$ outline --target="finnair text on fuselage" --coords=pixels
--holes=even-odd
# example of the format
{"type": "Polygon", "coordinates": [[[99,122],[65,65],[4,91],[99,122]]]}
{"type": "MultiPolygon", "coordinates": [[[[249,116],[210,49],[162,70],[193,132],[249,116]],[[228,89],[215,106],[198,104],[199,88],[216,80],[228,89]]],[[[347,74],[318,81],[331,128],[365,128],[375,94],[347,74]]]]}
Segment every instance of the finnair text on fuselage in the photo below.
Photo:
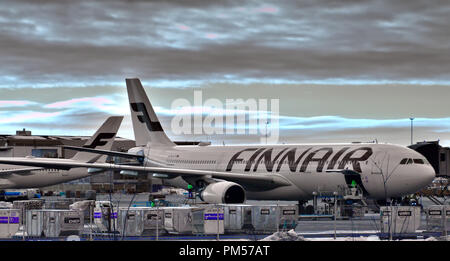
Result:
{"type": "Polygon", "coordinates": [[[300,167],[299,172],[305,172],[311,162],[317,162],[317,172],[322,172],[327,162],[327,169],[343,169],[349,162],[355,172],[362,172],[360,162],[366,161],[373,153],[372,148],[368,147],[361,147],[348,151],[351,147],[344,147],[340,149],[331,157],[333,153],[333,147],[323,147],[312,151],[313,147],[310,147],[303,151],[297,148],[284,148],[272,158],[273,148],[248,148],[235,153],[229,161],[227,165],[226,171],[232,171],[233,166],[236,164],[245,164],[245,168],[244,171],[248,172],[252,170],[255,172],[261,164],[264,164],[267,171],[272,172],[274,171],[279,172],[283,164],[287,162],[290,172],[296,172],[299,165],[300,167]],[[338,163],[339,158],[345,153],[346,153],[343,157],[338,163]],[[356,154],[361,154],[357,152],[363,153],[359,156],[353,156],[356,154]],[[253,153],[249,156],[248,152],[252,152],[253,153]],[[301,165],[300,161],[304,159],[301,165]],[[322,154],[322,156],[316,156],[322,154]]]}

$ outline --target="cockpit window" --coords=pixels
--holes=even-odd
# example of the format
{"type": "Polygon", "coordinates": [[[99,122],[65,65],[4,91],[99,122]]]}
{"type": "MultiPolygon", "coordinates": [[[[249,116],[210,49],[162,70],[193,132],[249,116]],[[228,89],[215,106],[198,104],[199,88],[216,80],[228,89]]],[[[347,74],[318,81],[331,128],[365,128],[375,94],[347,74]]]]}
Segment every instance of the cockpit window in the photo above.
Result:
{"type": "Polygon", "coordinates": [[[419,164],[424,164],[424,161],[421,159],[414,159],[414,163],[419,164]]]}
{"type": "Polygon", "coordinates": [[[400,161],[400,164],[404,165],[407,164],[426,164],[426,162],[422,159],[417,159],[405,158],[400,161]]]}

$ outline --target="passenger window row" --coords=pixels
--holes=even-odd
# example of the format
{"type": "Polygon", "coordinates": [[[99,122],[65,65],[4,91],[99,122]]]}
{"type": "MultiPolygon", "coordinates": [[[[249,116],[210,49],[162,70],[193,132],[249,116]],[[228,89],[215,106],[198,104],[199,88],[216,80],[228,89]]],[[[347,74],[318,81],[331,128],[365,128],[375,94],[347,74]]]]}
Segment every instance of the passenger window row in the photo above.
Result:
{"type": "Polygon", "coordinates": [[[425,164],[425,162],[421,159],[417,159],[405,158],[400,161],[400,164],[404,165],[407,164],[425,164]]]}
{"type": "Polygon", "coordinates": [[[169,163],[175,163],[192,164],[216,164],[216,161],[214,160],[173,160],[169,159],[168,162],[169,163]]]}
{"type": "MultiPolygon", "coordinates": [[[[247,164],[249,163],[253,165],[254,164],[258,162],[261,164],[267,164],[265,165],[272,164],[290,164],[288,165],[298,164],[298,162],[287,160],[283,160],[267,161],[261,160],[263,161],[253,160],[243,160],[239,161],[236,161],[235,164],[247,164]]],[[[349,160],[345,161],[345,164],[356,164],[360,161],[356,160],[349,160]]],[[[335,163],[336,165],[340,165],[342,161],[336,161],[335,163]]],[[[327,165],[331,162],[329,161],[327,161],[323,164],[327,165]]],[[[312,161],[312,163],[317,164],[319,163],[316,161],[312,161]]],[[[366,166],[368,162],[369,161],[365,161],[366,166]]]]}

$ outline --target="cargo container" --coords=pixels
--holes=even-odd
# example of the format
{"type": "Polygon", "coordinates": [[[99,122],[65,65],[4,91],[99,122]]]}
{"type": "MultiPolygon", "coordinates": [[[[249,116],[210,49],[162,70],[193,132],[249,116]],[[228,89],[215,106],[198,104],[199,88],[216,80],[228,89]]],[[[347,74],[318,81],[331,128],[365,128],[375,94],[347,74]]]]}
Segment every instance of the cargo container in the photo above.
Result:
{"type": "Polygon", "coordinates": [[[253,206],[252,215],[252,224],[254,228],[254,232],[259,233],[272,233],[278,231],[278,226],[279,224],[277,218],[277,205],[266,205],[264,206],[253,206]]]}
{"type": "Polygon", "coordinates": [[[128,208],[119,208],[118,217],[118,230],[122,235],[127,236],[156,235],[156,231],[160,235],[165,233],[164,224],[164,211],[162,208],[146,207],[132,207],[128,208]]]}
{"type": "Polygon", "coordinates": [[[45,237],[56,237],[74,235],[79,235],[84,225],[84,220],[83,215],[81,211],[67,210],[43,210],[44,216],[44,233],[45,237]]]}
{"type": "Polygon", "coordinates": [[[277,216],[278,214],[278,221],[279,229],[286,230],[295,229],[298,223],[299,212],[298,205],[278,205],[277,216]]]}
{"type": "Polygon", "coordinates": [[[97,227],[99,231],[96,232],[109,232],[109,233],[118,231],[117,216],[117,212],[118,208],[109,201],[95,201],[95,207],[93,211],[93,215],[94,223],[97,227]]]}
{"type": "Polygon", "coordinates": [[[450,229],[450,206],[448,205],[433,205],[431,206],[430,206],[425,210],[426,214],[427,227],[427,231],[438,232],[442,232],[445,228],[448,232],[450,229]]]}
{"type": "MultiPolygon", "coordinates": [[[[211,205],[203,209],[203,224],[196,222],[195,221],[199,221],[199,219],[194,217],[194,225],[200,227],[196,230],[201,230],[201,226],[203,225],[203,234],[224,234],[224,208],[221,206],[213,206],[211,205]]],[[[195,212],[200,214],[200,211],[195,212]]]]}
{"type": "Polygon", "coordinates": [[[225,233],[245,233],[246,231],[250,231],[254,230],[252,222],[252,205],[232,204],[223,204],[224,212],[224,229],[225,233]]]}
{"type": "Polygon", "coordinates": [[[57,237],[73,235],[79,235],[84,226],[83,215],[82,211],[66,210],[57,210],[43,209],[41,210],[28,210],[26,213],[26,221],[25,228],[26,226],[27,235],[33,237],[39,237],[43,236],[48,237],[57,237]]]}
{"type": "Polygon", "coordinates": [[[143,208],[143,222],[144,226],[143,233],[144,236],[149,235],[156,235],[157,232],[159,236],[160,235],[167,233],[166,232],[164,228],[164,210],[160,208],[143,208]]]}
{"type": "Polygon", "coordinates": [[[82,211],[70,210],[66,210],[68,211],[61,211],[61,220],[62,218],[61,227],[61,231],[60,236],[75,235],[79,235],[81,231],[84,227],[84,216],[82,211]]]}
{"type": "Polygon", "coordinates": [[[45,238],[46,237],[58,237],[60,233],[60,225],[61,221],[60,216],[60,211],[62,210],[44,210],[44,224],[43,229],[45,238]]]}
{"type": "Polygon", "coordinates": [[[126,236],[141,236],[143,232],[144,228],[143,213],[143,208],[123,208],[119,208],[118,213],[118,230],[121,235],[126,236]]]}
{"type": "Polygon", "coordinates": [[[44,214],[43,210],[37,209],[30,209],[32,210],[27,210],[25,213],[26,218],[24,226],[26,231],[27,236],[34,237],[40,237],[44,235],[44,214]]]}
{"type": "Polygon", "coordinates": [[[18,232],[20,225],[20,210],[16,209],[0,209],[0,238],[10,238],[17,232],[18,232]]]}
{"type": "Polygon", "coordinates": [[[204,232],[203,223],[203,209],[198,207],[164,207],[164,229],[170,234],[201,234],[204,232]]]}
{"type": "Polygon", "coordinates": [[[281,229],[286,230],[295,229],[298,223],[298,205],[253,205],[252,208],[252,223],[255,233],[272,233],[277,231],[281,229]]]}
{"type": "Polygon", "coordinates": [[[13,201],[13,208],[15,209],[19,209],[20,211],[20,220],[22,226],[23,224],[23,223],[26,219],[26,211],[29,210],[38,209],[42,209],[44,204],[44,201],[42,200],[21,200],[17,201],[13,201]]]}
{"type": "Polygon", "coordinates": [[[421,223],[421,214],[420,207],[414,206],[385,206],[380,208],[381,222],[381,233],[390,233],[394,234],[405,233],[413,233],[417,230],[421,223]]]}

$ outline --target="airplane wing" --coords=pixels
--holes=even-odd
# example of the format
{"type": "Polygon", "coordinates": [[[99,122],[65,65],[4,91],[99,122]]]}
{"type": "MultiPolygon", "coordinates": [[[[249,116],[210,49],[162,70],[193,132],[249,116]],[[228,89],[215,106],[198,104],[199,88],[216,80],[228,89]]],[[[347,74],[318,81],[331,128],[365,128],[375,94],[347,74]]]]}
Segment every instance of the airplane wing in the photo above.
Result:
{"type": "Polygon", "coordinates": [[[151,167],[123,165],[104,163],[87,163],[66,159],[61,159],[25,158],[0,158],[0,163],[4,164],[28,166],[59,169],[86,168],[112,170],[123,170],[157,174],[164,174],[176,176],[182,176],[201,177],[214,178],[248,184],[256,183],[264,186],[273,188],[281,186],[288,186],[292,184],[280,175],[267,174],[263,175],[257,175],[241,174],[229,172],[225,172],[202,170],[158,167],[151,167]]]}
{"type": "Polygon", "coordinates": [[[12,169],[4,170],[0,170],[0,177],[5,175],[16,174],[27,174],[31,172],[31,171],[35,171],[45,169],[41,167],[33,167],[31,168],[22,168],[12,169]]]}
{"type": "Polygon", "coordinates": [[[61,146],[62,148],[67,149],[78,151],[81,151],[94,153],[112,156],[128,158],[134,158],[139,160],[142,161],[144,160],[144,156],[142,155],[138,155],[122,152],[118,152],[107,150],[94,149],[82,147],[70,146],[61,146]]]}

